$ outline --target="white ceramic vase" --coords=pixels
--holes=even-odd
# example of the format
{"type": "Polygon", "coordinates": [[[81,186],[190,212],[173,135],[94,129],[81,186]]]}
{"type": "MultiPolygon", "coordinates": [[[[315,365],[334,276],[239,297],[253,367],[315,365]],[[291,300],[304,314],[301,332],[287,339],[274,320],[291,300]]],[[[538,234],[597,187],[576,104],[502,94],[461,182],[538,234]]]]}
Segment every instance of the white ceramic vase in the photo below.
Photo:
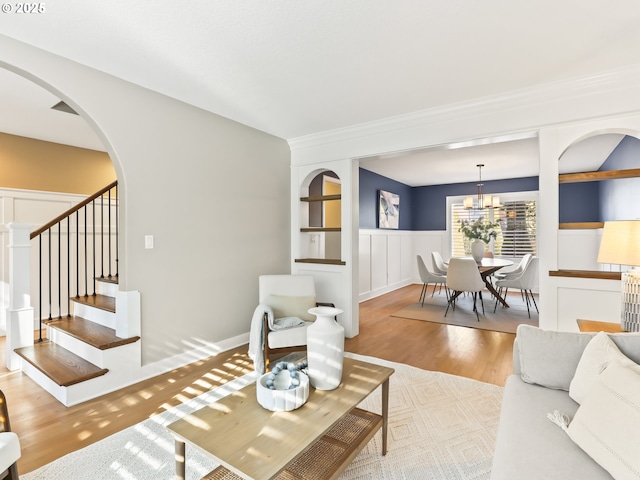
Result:
{"type": "Polygon", "coordinates": [[[307,311],[318,318],[307,329],[307,347],[308,375],[311,386],[318,390],[333,390],[341,384],[344,352],[344,328],[335,321],[334,317],[344,311],[337,308],[329,307],[315,307],[307,311]]]}
{"type": "Polygon", "coordinates": [[[476,239],[471,242],[471,252],[472,256],[477,264],[481,263],[484,256],[485,246],[484,242],[478,239],[476,239]]]}

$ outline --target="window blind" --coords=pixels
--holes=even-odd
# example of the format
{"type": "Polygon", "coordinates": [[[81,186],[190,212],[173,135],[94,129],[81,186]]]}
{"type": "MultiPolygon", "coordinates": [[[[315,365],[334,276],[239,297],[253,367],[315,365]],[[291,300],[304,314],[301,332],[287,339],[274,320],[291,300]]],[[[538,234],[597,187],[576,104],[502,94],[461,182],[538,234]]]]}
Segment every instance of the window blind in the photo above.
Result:
{"type": "Polygon", "coordinates": [[[536,200],[516,200],[502,203],[500,208],[491,209],[469,210],[465,209],[462,203],[451,203],[451,256],[463,256],[469,253],[468,242],[459,230],[461,220],[475,221],[481,217],[487,221],[498,222],[498,237],[494,240],[492,250],[495,256],[518,258],[529,252],[535,256],[537,250],[536,233],[536,200]]]}

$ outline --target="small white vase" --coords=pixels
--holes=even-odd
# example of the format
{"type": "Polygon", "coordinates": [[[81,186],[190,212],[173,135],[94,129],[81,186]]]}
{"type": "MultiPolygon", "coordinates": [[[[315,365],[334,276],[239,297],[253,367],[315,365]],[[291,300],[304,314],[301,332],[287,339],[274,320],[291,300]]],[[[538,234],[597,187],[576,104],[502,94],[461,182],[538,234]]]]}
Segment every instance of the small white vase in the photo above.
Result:
{"type": "Polygon", "coordinates": [[[485,246],[484,242],[478,239],[474,239],[471,244],[471,252],[472,256],[477,264],[481,263],[484,256],[485,246]]]}
{"type": "Polygon", "coordinates": [[[334,320],[335,316],[344,311],[331,307],[317,307],[307,311],[318,318],[307,329],[307,345],[308,375],[311,386],[318,390],[332,390],[340,386],[342,374],[344,351],[344,328],[334,320]]]}

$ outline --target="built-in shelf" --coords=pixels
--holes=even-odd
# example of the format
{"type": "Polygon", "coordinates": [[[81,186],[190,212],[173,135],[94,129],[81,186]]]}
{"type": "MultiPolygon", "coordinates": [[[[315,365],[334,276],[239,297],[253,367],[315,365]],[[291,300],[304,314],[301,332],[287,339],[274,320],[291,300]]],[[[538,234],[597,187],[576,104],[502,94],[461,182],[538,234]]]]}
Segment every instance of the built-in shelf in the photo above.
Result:
{"type": "Polygon", "coordinates": [[[339,227],[305,227],[300,229],[301,232],[341,232],[341,228],[339,227]]]}
{"type": "Polygon", "coordinates": [[[549,271],[549,276],[558,277],[585,278],[592,279],[621,280],[621,273],[619,272],[593,271],[591,270],[559,270],[555,271],[549,271]]]}
{"type": "Polygon", "coordinates": [[[597,181],[640,177],[640,168],[636,169],[615,170],[607,171],[585,172],[579,173],[559,174],[559,183],[573,183],[597,181]]]}
{"type": "Polygon", "coordinates": [[[341,200],[341,194],[333,194],[333,195],[311,196],[306,197],[302,197],[301,196],[300,201],[309,202],[319,202],[326,201],[341,200]]]}
{"type": "Polygon", "coordinates": [[[295,259],[294,261],[297,263],[307,263],[320,264],[341,265],[346,265],[346,262],[339,259],[329,259],[309,258],[305,258],[301,259],[295,259]]]}
{"type": "Polygon", "coordinates": [[[604,222],[570,222],[568,223],[560,223],[559,226],[560,229],[598,229],[604,227],[604,222]]]}

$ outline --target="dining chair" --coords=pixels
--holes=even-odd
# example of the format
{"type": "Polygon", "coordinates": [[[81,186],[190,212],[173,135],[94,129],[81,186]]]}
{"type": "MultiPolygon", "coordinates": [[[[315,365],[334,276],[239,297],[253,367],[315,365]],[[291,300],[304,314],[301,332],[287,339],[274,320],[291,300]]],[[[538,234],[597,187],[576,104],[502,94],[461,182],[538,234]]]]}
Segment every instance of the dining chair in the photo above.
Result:
{"type": "Polygon", "coordinates": [[[443,259],[440,253],[435,251],[431,253],[432,259],[432,264],[434,273],[442,275],[446,275],[449,268],[445,264],[443,259]]]}
{"type": "Polygon", "coordinates": [[[484,306],[482,296],[482,291],[486,283],[482,280],[477,264],[473,258],[462,258],[454,257],[450,259],[447,275],[447,281],[446,286],[453,292],[449,295],[449,299],[445,313],[446,318],[450,305],[455,311],[455,302],[458,296],[464,292],[469,292],[473,294],[473,309],[479,322],[479,316],[476,304],[477,297],[479,296],[484,315],[484,306]]]}
{"type": "Polygon", "coordinates": [[[518,265],[514,269],[503,272],[501,271],[493,275],[497,279],[503,279],[511,277],[517,277],[522,273],[533,256],[533,255],[529,253],[524,255],[518,265]]]}
{"type": "Polygon", "coordinates": [[[447,278],[446,275],[441,275],[431,272],[426,265],[421,255],[417,255],[417,259],[419,275],[423,285],[420,296],[419,301],[421,301],[423,307],[426,294],[428,283],[434,283],[432,294],[432,298],[438,285],[440,285],[440,292],[443,284],[445,287],[445,291],[448,301],[448,291],[446,288],[446,282],[447,278]]]}
{"type": "MultiPolygon", "coordinates": [[[[501,280],[496,280],[496,286],[499,290],[506,289],[503,296],[506,297],[509,288],[516,288],[520,289],[525,301],[529,318],[531,318],[530,308],[531,302],[535,307],[537,312],[539,312],[532,290],[536,285],[539,259],[538,257],[532,257],[527,264],[523,272],[518,275],[509,277],[501,280]]],[[[494,312],[496,311],[497,305],[497,299],[494,308],[494,312]]]]}

